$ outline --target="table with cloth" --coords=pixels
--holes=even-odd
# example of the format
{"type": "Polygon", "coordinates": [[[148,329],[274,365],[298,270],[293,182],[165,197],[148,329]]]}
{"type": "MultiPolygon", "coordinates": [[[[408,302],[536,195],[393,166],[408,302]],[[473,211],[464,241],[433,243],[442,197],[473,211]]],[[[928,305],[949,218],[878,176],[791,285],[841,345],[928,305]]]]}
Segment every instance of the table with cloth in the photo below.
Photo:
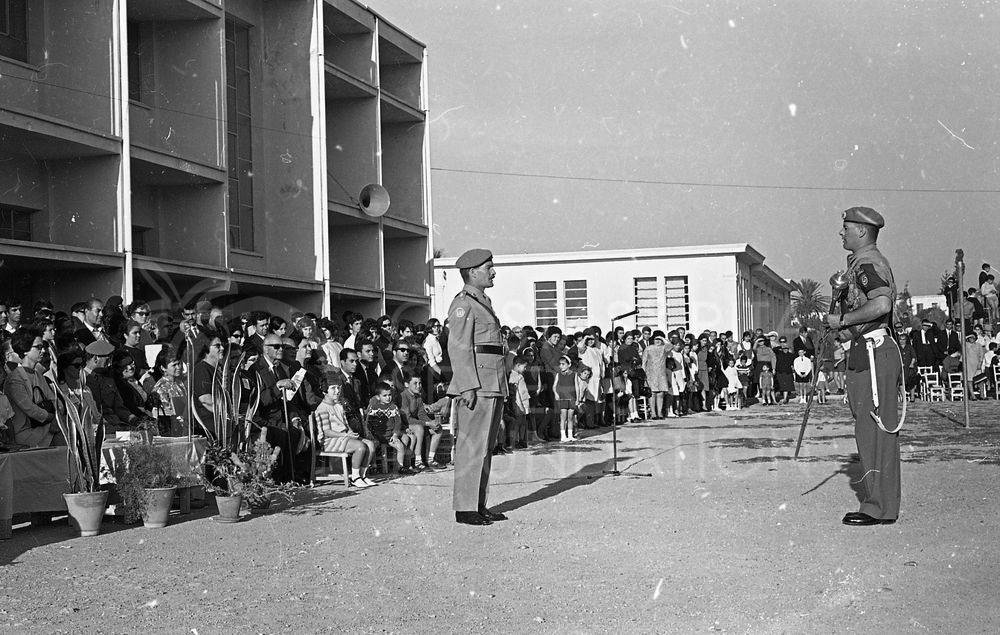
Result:
{"type": "Polygon", "coordinates": [[[6,453],[0,453],[0,539],[11,538],[13,515],[32,512],[65,512],[66,506],[62,494],[70,492],[68,477],[68,449],[64,447],[54,447],[6,453]]]}
{"type": "MultiPolygon", "coordinates": [[[[206,436],[194,436],[190,440],[186,437],[153,437],[153,444],[165,449],[171,457],[171,462],[175,469],[175,476],[183,478],[202,473],[207,443],[206,436]]],[[[105,441],[102,448],[101,483],[114,483],[114,468],[125,458],[125,448],[131,443],[126,441],[105,441]]]]}

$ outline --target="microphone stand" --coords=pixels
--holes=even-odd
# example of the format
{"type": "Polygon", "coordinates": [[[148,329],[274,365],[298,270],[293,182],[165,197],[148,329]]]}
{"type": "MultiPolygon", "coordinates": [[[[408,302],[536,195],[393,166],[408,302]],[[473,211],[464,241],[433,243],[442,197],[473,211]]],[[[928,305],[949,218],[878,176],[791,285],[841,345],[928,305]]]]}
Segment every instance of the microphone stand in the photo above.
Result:
{"type": "Polygon", "coordinates": [[[959,329],[961,362],[962,366],[964,425],[965,429],[970,427],[969,401],[972,391],[971,378],[966,359],[966,345],[965,338],[967,329],[965,319],[966,319],[964,306],[965,300],[962,296],[964,289],[964,277],[965,266],[963,249],[956,249],[955,272],[958,284],[957,302],[959,306],[959,313],[961,328],[959,329]]]}
{"type": "MultiPolygon", "coordinates": [[[[612,431],[613,461],[613,470],[603,470],[601,475],[608,475],[616,477],[621,476],[644,477],[652,477],[652,473],[623,473],[618,468],[619,456],[618,458],[617,437],[618,397],[614,389],[614,371],[612,371],[612,385],[613,411],[612,431]]],[[[611,323],[611,330],[613,334],[615,330],[615,322],[622,319],[633,316],[638,314],[638,308],[632,311],[612,318],[611,323]]]]}

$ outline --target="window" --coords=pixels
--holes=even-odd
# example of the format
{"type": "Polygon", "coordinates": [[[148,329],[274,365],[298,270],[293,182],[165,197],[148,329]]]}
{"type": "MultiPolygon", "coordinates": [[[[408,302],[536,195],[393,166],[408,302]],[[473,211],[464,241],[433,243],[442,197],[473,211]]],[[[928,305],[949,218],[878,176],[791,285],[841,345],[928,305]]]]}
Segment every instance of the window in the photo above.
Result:
{"type": "Polygon", "coordinates": [[[27,12],[26,8],[27,0],[0,0],[0,56],[27,62],[27,12]]]}
{"type": "Polygon", "coordinates": [[[32,241],[31,222],[31,218],[32,210],[3,205],[0,205],[0,238],[25,241],[32,241]]]}
{"type": "Polygon", "coordinates": [[[689,330],[690,308],[688,282],[687,276],[665,277],[666,322],[669,329],[681,326],[689,330]]]}
{"type": "Polygon", "coordinates": [[[227,96],[227,145],[229,204],[229,235],[231,247],[246,250],[254,250],[253,210],[251,98],[250,47],[250,28],[228,16],[225,29],[226,37],[227,96]]]}
{"type": "Polygon", "coordinates": [[[634,289],[635,307],[638,312],[636,319],[637,327],[648,326],[654,328],[658,326],[658,317],[659,309],[657,296],[656,277],[641,277],[634,279],[634,289]]]}
{"type": "Polygon", "coordinates": [[[153,246],[153,232],[151,228],[133,226],[132,231],[132,253],[139,255],[152,256],[156,255],[150,251],[153,246]]]}
{"type": "Polygon", "coordinates": [[[536,326],[548,326],[557,325],[558,321],[557,294],[556,282],[537,282],[534,284],[535,304],[535,316],[536,326]]]}
{"type": "Polygon", "coordinates": [[[147,103],[154,91],[153,82],[153,63],[151,45],[151,36],[153,32],[150,28],[143,28],[143,23],[129,22],[127,29],[128,66],[128,94],[130,100],[138,102],[147,103]]]}
{"type": "Polygon", "coordinates": [[[570,280],[564,282],[564,292],[565,326],[569,329],[584,329],[587,325],[588,313],[587,290],[587,280],[570,280]]]}

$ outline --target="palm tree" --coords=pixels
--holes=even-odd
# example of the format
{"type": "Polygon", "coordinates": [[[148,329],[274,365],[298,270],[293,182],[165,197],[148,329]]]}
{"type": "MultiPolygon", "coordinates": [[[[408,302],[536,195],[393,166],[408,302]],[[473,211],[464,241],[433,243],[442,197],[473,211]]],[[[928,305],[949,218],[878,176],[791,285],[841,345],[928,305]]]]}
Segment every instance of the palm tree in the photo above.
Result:
{"type": "Polygon", "coordinates": [[[830,297],[822,294],[819,282],[808,278],[796,281],[792,279],[790,283],[793,288],[791,295],[791,304],[792,312],[799,322],[804,324],[807,318],[818,318],[828,311],[830,297]]]}

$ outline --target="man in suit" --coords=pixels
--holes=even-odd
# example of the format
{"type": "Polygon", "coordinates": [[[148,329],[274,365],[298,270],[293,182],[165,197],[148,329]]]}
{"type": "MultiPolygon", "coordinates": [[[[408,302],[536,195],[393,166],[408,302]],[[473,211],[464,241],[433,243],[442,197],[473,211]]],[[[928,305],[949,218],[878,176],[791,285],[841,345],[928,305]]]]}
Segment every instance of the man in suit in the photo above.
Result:
{"type": "Polygon", "coordinates": [[[358,382],[358,397],[362,407],[366,407],[374,393],[375,387],[379,380],[379,369],[376,361],[374,344],[370,342],[363,342],[357,352],[358,360],[354,375],[358,382]]]}
{"type": "Polygon", "coordinates": [[[495,275],[491,251],[474,248],[458,258],[456,264],[465,283],[463,290],[454,298],[448,313],[450,331],[448,345],[454,374],[447,394],[457,398],[453,409],[456,429],[455,470],[453,505],[458,523],[480,526],[507,519],[505,515],[489,510],[486,505],[493,449],[499,431],[503,401],[508,393],[507,378],[504,366],[504,350],[499,321],[484,290],[492,286],[495,275]]]}
{"type": "Polygon", "coordinates": [[[799,335],[793,340],[792,347],[792,352],[797,356],[799,350],[804,350],[806,353],[806,357],[814,358],[815,354],[815,347],[809,333],[809,329],[805,326],[799,327],[799,335]]]}
{"type": "Polygon", "coordinates": [[[103,315],[103,304],[100,300],[92,298],[89,302],[79,303],[73,306],[71,310],[73,315],[80,324],[76,331],[76,339],[81,345],[85,347],[97,340],[106,340],[103,334],[100,330],[101,319],[103,315]]]}
{"type": "Polygon", "coordinates": [[[954,321],[950,318],[945,321],[945,330],[940,334],[938,345],[939,349],[940,363],[944,374],[959,372],[961,367],[961,353],[962,339],[958,333],[954,328],[954,321]]]}
{"type": "Polygon", "coordinates": [[[341,365],[333,380],[341,385],[341,396],[348,427],[357,434],[363,435],[364,431],[363,420],[363,408],[368,405],[366,400],[363,404],[359,397],[359,381],[355,374],[358,364],[358,357],[357,352],[351,349],[343,349],[340,354],[341,365]]]}
{"type": "Polygon", "coordinates": [[[396,339],[392,345],[392,356],[391,361],[383,370],[379,379],[389,384],[393,389],[393,401],[397,406],[401,405],[401,396],[405,388],[404,374],[408,371],[411,353],[408,343],[402,339],[396,339]]]}
{"type": "Polygon", "coordinates": [[[916,362],[918,367],[928,367],[937,368],[940,360],[943,356],[940,352],[937,337],[933,330],[934,326],[933,322],[929,320],[923,320],[919,331],[914,332],[910,334],[910,340],[914,349],[916,362]]]}
{"type": "Polygon", "coordinates": [[[262,354],[248,372],[258,376],[261,385],[259,406],[256,415],[256,423],[266,430],[266,440],[272,445],[280,448],[279,459],[275,471],[275,479],[283,483],[294,478],[299,481],[308,480],[309,464],[309,452],[300,447],[304,420],[307,411],[298,391],[289,401],[285,399],[284,392],[296,389],[289,367],[281,360],[284,344],[281,337],[270,333],[264,339],[262,354]],[[287,404],[287,421],[285,414],[287,404]]]}

